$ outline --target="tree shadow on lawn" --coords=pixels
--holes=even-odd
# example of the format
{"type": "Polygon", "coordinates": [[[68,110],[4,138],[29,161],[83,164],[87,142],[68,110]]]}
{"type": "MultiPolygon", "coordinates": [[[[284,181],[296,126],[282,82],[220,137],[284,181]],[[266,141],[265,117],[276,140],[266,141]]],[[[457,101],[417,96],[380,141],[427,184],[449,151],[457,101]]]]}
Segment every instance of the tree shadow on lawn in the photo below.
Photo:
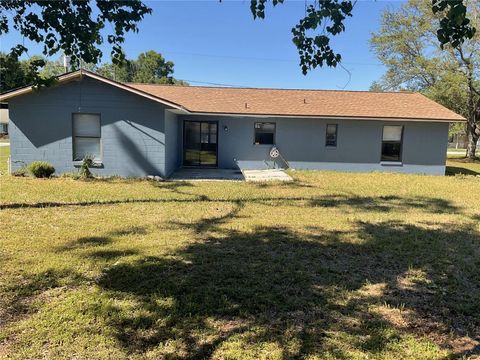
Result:
{"type": "MultiPolygon", "coordinates": [[[[176,358],[206,358],[228,342],[238,345],[240,352],[274,344],[282,358],[334,352],[337,357],[348,356],[334,346],[336,334],[343,333],[349,336],[348,346],[375,355],[397,343],[402,334],[409,333],[441,338],[452,334],[479,340],[480,284],[478,271],[480,238],[474,227],[418,226],[391,221],[380,223],[357,223],[356,233],[362,242],[354,243],[348,240],[349,233],[329,232],[321,228],[309,229],[308,233],[297,233],[282,227],[257,228],[252,233],[218,229],[218,221],[191,227],[214,232],[185,248],[164,257],[145,257],[137,262],[121,263],[106,269],[97,284],[115,297],[134,298],[141,311],[115,316],[111,322],[119,341],[130,354],[145,353],[171,341],[177,341],[176,358]],[[388,316],[372,311],[372,306],[383,306],[404,309],[407,325],[403,328],[388,316]],[[418,271],[425,275],[417,280],[408,279],[408,273],[418,271]]],[[[466,349],[475,351],[473,339],[466,349]]]]}
{"type": "Polygon", "coordinates": [[[189,201],[228,202],[232,204],[230,212],[218,217],[204,218],[192,223],[171,223],[191,229],[192,244],[164,256],[146,256],[136,250],[105,249],[96,247],[114,246],[116,236],[145,234],[145,228],[124,228],[98,236],[77,239],[55,250],[60,252],[80,249],[85,260],[111,262],[126,255],[144,256],[139,260],[123,259],[106,268],[99,278],[85,279],[70,273],[56,273],[50,279],[43,273],[26,280],[25,291],[17,297],[22,301],[46,289],[64,284],[95,283],[114,299],[134,300],[135,311],[126,311],[117,305],[115,317],[108,313],[102,314],[125,351],[131,354],[145,354],[149,351],[161,351],[173,342],[177,358],[200,358],[236,346],[239,350],[261,351],[272,344],[281,357],[295,357],[313,354],[334,353],[335,357],[348,357],[348,347],[373,354],[389,350],[403,334],[427,334],[443,346],[451,346],[457,353],[479,352],[473,339],[480,340],[480,306],[477,301],[480,296],[479,260],[480,236],[474,225],[453,226],[434,224],[406,224],[394,221],[377,223],[357,222],[353,233],[326,230],[319,227],[306,228],[299,232],[280,227],[265,227],[247,231],[226,230],[223,225],[242,215],[241,211],[246,204],[259,203],[275,206],[284,203],[294,206],[350,207],[366,211],[400,211],[414,208],[433,213],[457,212],[461,210],[448,201],[436,198],[362,197],[343,195],[328,195],[321,198],[265,198],[226,200],[205,198],[189,201]],[[381,306],[401,309],[407,325],[401,326],[391,315],[371,310],[381,306]],[[449,335],[470,337],[471,341],[464,349],[455,348],[448,340],[449,335]],[[412,271],[420,273],[417,279],[411,276],[412,271]],[[346,349],[338,349],[339,342],[346,349]],[[352,243],[352,235],[358,239],[352,243]]]}
{"type": "Polygon", "coordinates": [[[292,205],[318,207],[342,207],[365,211],[379,211],[383,212],[408,210],[413,208],[432,213],[461,213],[462,209],[452,203],[451,201],[440,198],[416,197],[402,197],[393,195],[381,196],[360,196],[352,194],[327,194],[319,196],[299,196],[295,197],[289,196],[266,196],[247,198],[230,199],[210,197],[202,194],[192,194],[185,192],[176,192],[183,196],[180,198],[158,198],[107,200],[102,200],[75,202],[51,202],[29,203],[18,203],[0,204],[0,210],[30,208],[50,208],[76,206],[84,207],[95,206],[105,206],[121,204],[154,203],[162,204],[175,203],[212,203],[255,204],[259,204],[275,206],[282,205],[292,205]]]}
{"type": "Polygon", "coordinates": [[[448,176],[461,175],[474,175],[480,176],[480,157],[474,158],[476,159],[472,159],[465,157],[449,157],[447,160],[446,173],[444,173],[448,176]]]}
{"type": "MultiPolygon", "coordinates": [[[[31,305],[34,299],[49,290],[65,286],[70,287],[74,287],[86,283],[92,283],[90,279],[77,272],[73,269],[65,268],[52,268],[36,273],[23,273],[17,276],[17,281],[11,284],[0,286],[0,294],[4,298],[0,298],[0,328],[26,314],[34,312],[36,309],[31,305]]],[[[131,255],[137,255],[138,251],[131,249],[106,249],[105,247],[114,243],[114,239],[118,237],[134,234],[146,234],[146,229],[142,227],[129,227],[113,231],[101,236],[88,236],[75,239],[61,246],[57,246],[52,249],[61,257],[63,253],[75,250],[79,250],[83,251],[82,256],[88,259],[95,261],[102,260],[107,261],[117,259],[131,255]]]]}
{"type": "Polygon", "coordinates": [[[480,176],[480,171],[476,171],[471,169],[466,168],[468,167],[452,166],[446,166],[446,170],[445,174],[448,176],[463,175],[473,175],[480,176]]]}
{"type": "Polygon", "coordinates": [[[131,255],[136,255],[139,253],[134,249],[124,249],[122,250],[117,247],[114,249],[106,249],[105,247],[114,243],[114,239],[124,236],[135,235],[143,235],[147,234],[147,228],[140,226],[129,226],[131,227],[123,228],[109,232],[102,236],[92,236],[80,237],[60,246],[54,247],[54,251],[61,254],[73,250],[83,250],[87,252],[83,256],[99,259],[110,260],[131,255]]]}
{"type": "Polygon", "coordinates": [[[33,313],[38,310],[35,306],[31,306],[35,299],[49,290],[59,288],[65,286],[73,286],[90,281],[85,277],[70,269],[49,269],[38,273],[18,276],[14,284],[7,284],[0,287],[0,294],[3,296],[0,299],[0,329],[10,323],[16,321],[23,316],[33,313]]]}

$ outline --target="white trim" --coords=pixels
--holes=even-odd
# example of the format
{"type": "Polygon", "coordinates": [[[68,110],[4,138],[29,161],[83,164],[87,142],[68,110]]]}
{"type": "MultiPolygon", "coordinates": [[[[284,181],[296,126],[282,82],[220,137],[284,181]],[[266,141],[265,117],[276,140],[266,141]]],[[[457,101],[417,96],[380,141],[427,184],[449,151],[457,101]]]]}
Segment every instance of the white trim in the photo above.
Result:
{"type": "MultiPolygon", "coordinates": [[[[2,101],[28,93],[34,91],[34,86],[28,86],[15,90],[13,90],[4,94],[0,95],[0,101],[2,101]]],[[[77,71],[72,73],[62,75],[57,78],[57,81],[62,82],[77,78],[81,76],[81,71],[77,71]]]]}
{"type": "Polygon", "coordinates": [[[380,164],[386,166],[403,166],[403,163],[400,161],[381,161],[380,164]]]}
{"type": "Polygon", "coordinates": [[[173,109],[168,109],[166,110],[178,115],[182,115],[186,114],[200,116],[218,116],[233,117],[262,118],[269,119],[284,118],[307,119],[332,120],[379,121],[406,122],[414,122],[437,123],[466,122],[466,120],[433,119],[394,118],[372,117],[357,117],[335,116],[311,115],[280,115],[256,114],[234,113],[197,112],[185,109],[177,110],[173,109]]]}
{"type": "MultiPolygon", "coordinates": [[[[91,168],[99,168],[104,166],[103,161],[101,160],[97,160],[92,162],[91,168]]],[[[74,167],[78,167],[82,166],[83,162],[83,160],[74,160],[73,159],[72,164],[74,167]]]]}

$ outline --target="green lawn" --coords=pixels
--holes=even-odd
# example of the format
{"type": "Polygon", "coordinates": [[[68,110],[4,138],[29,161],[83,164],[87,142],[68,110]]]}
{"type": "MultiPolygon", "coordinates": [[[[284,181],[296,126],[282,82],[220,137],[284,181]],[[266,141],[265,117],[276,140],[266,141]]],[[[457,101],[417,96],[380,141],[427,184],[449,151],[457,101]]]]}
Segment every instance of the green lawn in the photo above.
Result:
{"type": "Polygon", "coordinates": [[[480,354],[480,197],[480,178],[471,176],[439,177],[384,174],[352,174],[293,171],[294,184],[258,184],[239,182],[154,182],[127,180],[79,181],[68,179],[41,180],[0,176],[1,227],[0,245],[0,358],[154,359],[175,358],[283,359],[288,358],[439,359],[480,354]]]}
{"type": "Polygon", "coordinates": [[[0,146],[0,175],[5,174],[7,173],[8,169],[8,158],[10,154],[10,147],[8,146],[0,146]]]}
{"type": "Polygon", "coordinates": [[[480,158],[478,157],[474,160],[465,158],[464,154],[462,155],[449,155],[447,161],[446,166],[447,164],[446,173],[448,175],[456,175],[460,174],[467,175],[476,175],[480,176],[480,158]]]}

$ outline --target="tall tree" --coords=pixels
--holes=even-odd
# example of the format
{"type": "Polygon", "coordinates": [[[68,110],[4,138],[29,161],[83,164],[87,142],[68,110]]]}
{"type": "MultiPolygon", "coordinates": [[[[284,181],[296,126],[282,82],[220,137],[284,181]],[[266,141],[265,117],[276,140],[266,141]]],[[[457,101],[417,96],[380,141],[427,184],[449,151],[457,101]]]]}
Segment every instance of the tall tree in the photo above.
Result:
{"type": "Polygon", "coordinates": [[[130,60],[126,59],[123,63],[119,64],[109,63],[104,64],[98,67],[95,71],[99,74],[105,77],[116,81],[123,82],[132,82],[132,76],[133,68],[130,60]]]}
{"type": "Polygon", "coordinates": [[[58,61],[49,61],[39,56],[33,56],[27,60],[20,60],[0,51],[0,92],[4,92],[10,90],[28,85],[35,81],[36,78],[40,78],[44,81],[47,82],[51,77],[56,76],[64,72],[63,64],[58,61]],[[38,63],[43,63],[43,67],[38,67],[38,63]]]}
{"type": "MultiPolygon", "coordinates": [[[[166,61],[160,53],[151,50],[141,54],[136,60],[126,60],[120,64],[108,63],[98,66],[94,64],[83,64],[82,67],[99,74],[110,79],[122,82],[134,82],[158,84],[164,84],[189,85],[184,81],[173,78],[174,65],[172,61],[166,61]]],[[[34,56],[27,60],[19,60],[0,52],[0,93],[31,84],[35,81],[36,76],[46,82],[46,81],[64,73],[65,69],[62,59],[52,61],[45,59],[40,56],[34,56]],[[35,63],[42,60],[45,64],[41,67],[32,67],[32,63],[35,63]]]]}
{"type": "Polygon", "coordinates": [[[0,92],[6,91],[27,85],[26,68],[24,64],[16,59],[11,57],[4,53],[0,53],[0,92]]]}
{"type": "Polygon", "coordinates": [[[121,82],[133,82],[157,84],[169,84],[188,85],[187,82],[173,78],[174,64],[172,61],[168,61],[158,52],[151,50],[139,55],[136,60],[127,60],[120,64],[105,64],[94,70],[101,75],[121,82]]]}
{"type": "MultiPolygon", "coordinates": [[[[480,136],[480,79],[479,75],[480,55],[480,33],[473,34],[472,38],[453,44],[446,42],[442,48],[438,47],[438,25],[442,20],[442,14],[431,12],[431,0],[410,0],[398,10],[386,10],[383,15],[380,30],[371,37],[371,44],[380,61],[387,66],[387,71],[380,82],[381,87],[392,90],[405,89],[420,91],[455,111],[467,117],[467,135],[469,139],[467,154],[469,158],[474,158],[476,154],[476,144],[480,136]]],[[[471,2],[467,9],[468,16],[471,20],[471,26],[478,28],[480,24],[480,2],[471,2]]]]}
{"type": "Polygon", "coordinates": [[[161,54],[151,50],[151,51],[146,52],[139,55],[135,63],[136,70],[133,79],[134,82],[147,83],[168,83],[172,77],[174,64],[170,61],[166,61],[161,54]]]}

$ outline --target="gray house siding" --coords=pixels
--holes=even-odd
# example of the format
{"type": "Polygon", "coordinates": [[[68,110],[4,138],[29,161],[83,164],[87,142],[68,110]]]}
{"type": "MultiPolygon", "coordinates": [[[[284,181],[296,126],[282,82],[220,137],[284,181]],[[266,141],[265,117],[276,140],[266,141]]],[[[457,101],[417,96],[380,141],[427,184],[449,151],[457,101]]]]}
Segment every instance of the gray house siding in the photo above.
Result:
{"type": "Polygon", "coordinates": [[[165,151],[166,149],[165,157],[165,172],[166,176],[171,175],[180,165],[178,148],[179,136],[181,130],[178,125],[177,115],[169,111],[165,111],[165,134],[166,144],[165,151]]]}
{"type": "MultiPolygon", "coordinates": [[[[374,121],[364,120],[339,120],[288,118],[267,118],[219,116],[181,116],[178,120],[216,120],[219,124],[218,151],[219,168],[248,168],[285,167],[281,159],[273,163],[269,156],[270,145],[254,145],[254,122],[276,122],[276,144],[292,168],[301,169],[319,169],[349,171],[369,171],[414,172],[443,175],[445,170],[445,162],[448,133],[448,123],[374,121]],[[388,166],[380,164],[381,155],[383,125],[404,125],[402,160],[402,166],[388,166]],[[326,124],[338,124],[337,148],[329,148],[325,146],[326,124]]],[[[179,157],[182,158],[182,144],[179,148],[179,157]]]]}
{"type": "Polygon", "coordinates": [[[93,171],[99,175],[142,176],[149,174],[165,176],[171,171],[171,165],[166,163],[165,136],[165,107],[161,104],[89,78],[85,78],[80,81],[76,81],[15,98],[10,100],[11,146],[11,155],[12,171],[35,160],[45,160],[51,162],[59,173],[75,171],[72,152],[72,113],[98,113],[101,117],[101,127],[102,167],[93,171]]]}

